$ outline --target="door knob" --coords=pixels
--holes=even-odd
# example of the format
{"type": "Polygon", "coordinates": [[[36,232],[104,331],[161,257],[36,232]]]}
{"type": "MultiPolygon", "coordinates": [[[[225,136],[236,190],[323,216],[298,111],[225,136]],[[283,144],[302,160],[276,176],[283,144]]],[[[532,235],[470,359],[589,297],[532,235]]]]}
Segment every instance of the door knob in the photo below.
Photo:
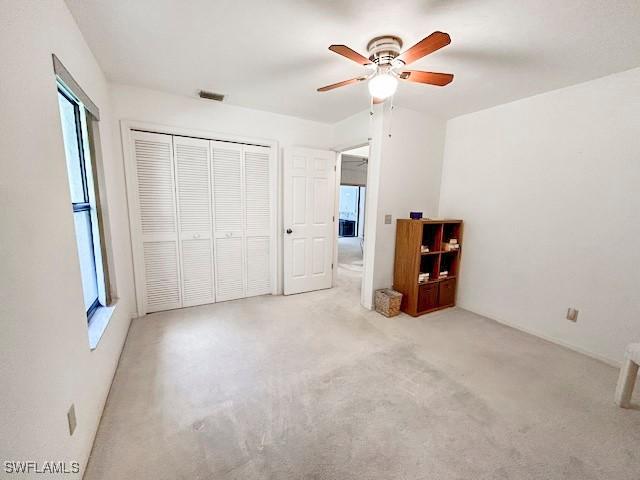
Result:
{"type": "Polygon", "coordinates": [[[286,231],[287,234],[291,234],[292,233],[292,229],[290,228],[289,227],[286,231]]]}

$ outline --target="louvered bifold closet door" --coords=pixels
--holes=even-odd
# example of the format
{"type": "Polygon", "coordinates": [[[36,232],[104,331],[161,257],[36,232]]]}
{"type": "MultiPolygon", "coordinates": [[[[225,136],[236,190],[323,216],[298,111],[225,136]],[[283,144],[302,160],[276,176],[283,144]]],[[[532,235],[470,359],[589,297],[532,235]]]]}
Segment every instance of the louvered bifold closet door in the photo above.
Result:
{"type": "Polygon", "coordinates": [[[210,156],[210,148],[208,140],[174,136],[174,149],[179,235],[181,258],[181,270],[183,306],[185,307],[215,302],[214,287],[211,207],[210,156]]]}
{"type": "Polygon", "coordinates": [[[144,308],[146,312],[151,312],[182,307],[182,302],[180,285],[178,239],[174,182],[174,169],[172,137],[167,135],[133,131],[133,136],[139,212],[144,268],[144,278],[142,282],[144,308]]]}
{"type": "Polygon", "coordinates": [[[253,146],[245,145],[243,150],[244,162],[245,220],[246,283],[246,297],[271,293],[271,222],[270,149],[266,147],[253,146]]]}
{"type": "Polygon", "coordinates": [[[245,281],[244,222],[244,197],[242,159],[243,145],[226,142],[211,141],[212,161],[212,174],[214,217],[214,248],[216,283],[216,301],[222,301],[245,297],[245,281]]]}

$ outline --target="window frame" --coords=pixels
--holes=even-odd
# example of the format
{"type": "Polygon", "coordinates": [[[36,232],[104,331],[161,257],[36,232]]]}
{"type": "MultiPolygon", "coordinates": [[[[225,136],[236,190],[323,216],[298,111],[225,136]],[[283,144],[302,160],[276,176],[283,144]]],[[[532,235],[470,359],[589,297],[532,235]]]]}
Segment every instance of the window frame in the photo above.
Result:
{"type": "MultiPolygon", "coordinates": [[[[92,161],[86,158],[91,149],[91,139],[88,133],[87,124],[87,109],[73,91],[58,78],[57,83],[57,93],[62,96],[73,106],[78,152],[83,194],[83,202],[72,202],[72,213],[88,212],[88,220],[91,233],[90,238],[93,257],[96,288],[96,298],[86,311],[87,322],[90,322],[93,315],[107,301],[101,299],[105,292],[106,288],[102,263],[103,255],[99,229],[97,223],[96,201],[97,197],[93,175],[93,170],[87,161],[92,161]],[[91,183],[88,179],[91,174],[91,183]]],[[[84,292],[84,281],[82,285],[84,292]]],[[[77,232],[75,232],[77,242],[77,232]]]]}

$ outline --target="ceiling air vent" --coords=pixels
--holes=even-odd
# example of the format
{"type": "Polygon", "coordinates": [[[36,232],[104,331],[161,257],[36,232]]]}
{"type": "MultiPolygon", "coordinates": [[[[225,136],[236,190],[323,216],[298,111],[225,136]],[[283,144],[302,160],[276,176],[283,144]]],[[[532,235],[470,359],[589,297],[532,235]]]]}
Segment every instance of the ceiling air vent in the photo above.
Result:
{"type": "Polygon", "coordinates": [[[224,97],[224,95],[217,93],[202,90],[198,93],[201,98],[218,101],[223,101],[224,97]]]}

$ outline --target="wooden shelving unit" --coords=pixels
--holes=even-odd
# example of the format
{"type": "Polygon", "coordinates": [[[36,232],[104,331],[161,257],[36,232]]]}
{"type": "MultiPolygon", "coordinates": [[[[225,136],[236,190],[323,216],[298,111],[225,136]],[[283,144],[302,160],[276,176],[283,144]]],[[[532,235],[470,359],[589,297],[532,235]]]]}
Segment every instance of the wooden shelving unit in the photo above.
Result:
{"type": "Polygon", "coordinates": [[[422,220],[400,219],[397,222],[393,289],[403,294],[401,310],[409,315],[416,316],[454,306],[455,302],[458,276],[462,251],[463,220],[422,220]],[[419,283],[420,273],[430,273],[429,280],[419,283]],[[452,239],[457,242],[458,248],[449,250],[452,239]],[[444,271],[448,271],[446,278],[439,275],[444,271]],[[423,251],[423,246],[428,248],[428,252],[423,251]]]}

